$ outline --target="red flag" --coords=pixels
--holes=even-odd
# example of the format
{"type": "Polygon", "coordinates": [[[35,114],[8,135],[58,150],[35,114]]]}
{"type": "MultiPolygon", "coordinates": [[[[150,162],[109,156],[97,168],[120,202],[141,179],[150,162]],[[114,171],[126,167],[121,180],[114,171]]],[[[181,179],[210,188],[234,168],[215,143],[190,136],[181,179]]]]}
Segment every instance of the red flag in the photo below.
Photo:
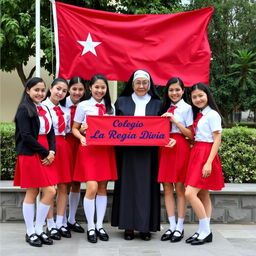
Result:
{"type": "Polygon", "coordinates": [[[187,87],[199,82],[208,83],[209,75],[210,57],[211,53],[208,41],[207,33],[207,29],[213,10],[212,6],[201,9],[182,13],[172,14],[127,15],[83,8],[62,3],[56,1],[55,26],[55,32],[57,56],[57,75],[69,80],[72,76],[81,76],[85,79],[90,79],[94,74],[101,73],[111,80],[127,81],[134,70],[139,69],[145,69],[149,71],[155,83],[159,85],[165,85],[168,80],[172,77],[180,77],[187,87]]]}

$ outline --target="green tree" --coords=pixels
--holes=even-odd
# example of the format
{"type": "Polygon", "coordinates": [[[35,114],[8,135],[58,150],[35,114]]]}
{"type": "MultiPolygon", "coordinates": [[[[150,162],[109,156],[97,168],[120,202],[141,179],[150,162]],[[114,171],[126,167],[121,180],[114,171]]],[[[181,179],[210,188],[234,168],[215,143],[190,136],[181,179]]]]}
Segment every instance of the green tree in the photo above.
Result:
{"type": "Polygon", "coordinates": [[[234,63],[230,67],[232,73],[228,74],[236,79],[234,85],[237,88],[234,91],[233,97],[234,105],[236,102],[236,106],[235,110],[236,112],[249,109],[255,112],[256,108],[255,96],[256,90],[256,82],[255,78],[256,74],[256,53],[251,52],[247,49],[243,49],[231,54],[234,59],[234,63]],[[252,95],[249,98],[248,95],[252,95]]]}
{"type": "MultiPolygon", "coordinates": [[[[227,76],[230,72],[230,67],[234,62],[234,57],[231,55],[238,50],[244,48],[249,49],[249,51],[256,52],[256,40],[255,36],[256,32],[256,5],[255,1],[249,0],[199,0],[192,0],[188,6],[188,10],[196,9],[208,6],[213,6],[215,10],[210,23],[208,32],[212,53],[210,85],[222,113],[226,120],[232,121],[233,116],[232,114],[235,109],[237,104],[233,99],[234,95],[240,94],[240,88],[236,86],[237,78],[233,76],[227,76]]],[[[248,90],[246,96],[246,101],[253,102],[252,97],[255,97],[248,90]]]]}
{"type": "MultiPolygon", "coordinates": [[[[24,65],[26,65],[30,57],[35,55],[35,1],[9,0],[0,0],[1,8],[1,31],[0,35],[1,57],[1,70],[9,72],[16,70],[24,86],[27,79],[31,77],[35,70],[34,66],[26,77],[24,71],[24,65]]],[[[53,35],[49,25],[49,18],[45,18],[45,10],[49,9],[46,4],[47,1],[41,1],[42,16],[41,17],[41,48],[44,53],[44,55],[41,60],[41,65],[44,67],[49,68],[49,63],[52,59],[52,45],[51,43],[53,35]]]]}

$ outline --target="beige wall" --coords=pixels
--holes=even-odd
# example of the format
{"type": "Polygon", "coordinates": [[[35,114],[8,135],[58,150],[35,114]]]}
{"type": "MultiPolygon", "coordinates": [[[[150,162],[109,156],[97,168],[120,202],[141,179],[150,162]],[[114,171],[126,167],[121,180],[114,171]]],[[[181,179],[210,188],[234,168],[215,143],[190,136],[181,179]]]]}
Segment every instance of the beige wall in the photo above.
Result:
{"type": "MultiPolygon", "coordinates": [[[[0,87],[1,91],[0,102],[0,122],[11,122],[13,119],[16,112],[17,107],[20,101],[22,93],[24,88],[20,79],[16,71],[10,72],[12,73],[2,72],[0,74],[0,87]]],[[[52,77],[48,75],[48,72],[42,68],[41,73],[41,77],[43,78],[47,85],[48,85],[52,82],[52,77]]],[[[30,61],[30,62],[25,70],[26,76],[30,70],[33,64],[33,61],[30,61]]]]}
{"type": "MultiPolygon", "coordinates": [[[[21,81],[16,71],[10,72],[12,73],[2,72],[0,74],[0,122],[12,122],[23,91],[23,86],[21,81]]],[[[110,92],[112,101],[114,102],[117,96],[117,87],[115,81],[109,81],[110,88],[110,92]]],[[[41,69],[41,76],[48,86],[52,83],[52,76],[49,76],[47,70],[41,69]]],[[[33,59],[32,59],[25,70],[25,74],[29,72],[33,64],[33,59]]]]}

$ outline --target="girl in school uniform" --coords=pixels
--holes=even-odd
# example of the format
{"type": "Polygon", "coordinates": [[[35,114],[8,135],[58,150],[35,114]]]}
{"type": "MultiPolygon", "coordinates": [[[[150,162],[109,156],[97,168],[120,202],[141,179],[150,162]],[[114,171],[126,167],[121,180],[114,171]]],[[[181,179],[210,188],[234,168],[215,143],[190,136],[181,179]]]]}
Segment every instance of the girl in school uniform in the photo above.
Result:
{"type": "MultiPolygon", "coordinates": [[[[70,159],[72,183],[70,184],[68,189],[69,193],[68,203],[69,205],[69,211],[68,220],[66,220],[66,213],[64,216],[64,226],[66,226],[72,231],[80,233],[84,233],[83,227],[76,221],[75,217],[77,209],[80,199],[80,182],[73,181],[74,168],[75,164],[77,150],[80,142],[72,133],[70,128],[70,132],[66,133],[66,140],[68,144],[71,154],[70,155],[70,159]]],[[[69,81],[68,92],[68,96],[61,102],[64,106],[70,110],[70,127],[72,127],[77,106],[79,102],[85,100],[85,94],[86,88],[85,81],[80,77],[74,77],[69,81]]]]}
{"type": "Polygon", "coordinates": [[[199,229],[190,237],[185,242],[194,245],[200,245],[208,242],[212,242],[212,233],[210,229],[210,222],[212,207],[209,192],[209,190],[221,190],[224,186],[224,182],[220,160],[217,152],[221,142],[221,133],[222,129],[221,124],[221,117],[219,113],[218,108],[208,87],[201,83],[199,83],[192,86],[191,96],[193,113],[194,115],[193,131],[195,143],[191,151],[186,179],[186,189],[185,194],[186,198],[190,203],[199,220],[199,229]]]}
{"type": "Polygon", "coordinates": [[[23,214],[26,226],[26,231],[25,240],[32,246],[40,247],[44,244],[50,245],[54,243],[43,231],[43,226],[52,201],[56,192],[54,186],[56,183],[56,178],[54,170],[52,168],[52,163],[55,157],[55,137],[50,114],[47,108],[41,104],[46,94],[46,86],[44,82],[41,78],[35,77],[28,80],[20,103],[17,110],[15,118],[16,131],[15,135],[17,156],[18,155],[15,172],[14,182],[14,186],[19,186],[22,188],[26,188],[26,192],[22,207],[23,214]],[[34,224],[35,206],[36,198],[39,193],[39,188],[41,188],[42,194],[40,201],[37,206],[35,227],[34,224]]]}
{"type": "Polygon", "coordinates": [[[73,135],[81,141],[78,149],[76,162],[73,179],[79,182],[86,182],[86,191],[84,199],[84,210],[88,225],[87,236],[88,241],[96,244],[98,236],[101,241],[108,241],[109,237],[103,226],[103,221],[107,205],[107,184],[108,180],[116,180],[117,178],[116,164],[114,148],[111,146],[86,146],[86,141],[85,136],[81,134],[79,130],[82,124],[86,122],[86,116],[91,115],[114,115],[114,109],[111,103],[108,84],[106,77],[97,73],[90,81],[89,86],[91,94],[91,98],[78,104],[72,129],[73,135]],[[95,209],[97,219],[96,226],[94,221],[95,209]]]}
{"type": "Polygon", "coordinates": [[[186,213],[186,204],[184,183],[186,175],[190,149],[190,144],[186,137],[192,140],[192,132],[193,114],[191,106],[185,102],[183,98],[184,92],[184,84],[180,78],[172,78],[167,83],[165,89],[164,100],[162,110],[164,114],[161,116],[170,118],[171,124],[171,130],[170,137],[176,140],[176,144],[173,148],[165,147],[160,147],[158,182],[162,182],[164,190],[165,204],[168,216],[170,226],[168,230],[162,235],[161,240],[164,241],[170,240],[172,242],[178,242],[184,237],[184,228],[183,226],[186,213]],[[178,220],[176,224],[175,211],[175,205],[174,190],[175,188],[177,199],[177,204],[178,220]]]}
{"type": "Polygon", "coordinates": [[[53,202],[47,217],[47,221],[48,233],[52,239],[59,240],[63,237],[70,238],[71,234],[67,227],[63,226],[64,220],[64,214],[66,211],[67,200],[68,190],[68,185],[71,181],[70,159],[70,154],[67,142],[65,138],[66,133],[70,130],[69,124],[70,120],[70,110],[60,105],[60,101],[64,99],[67,93],[68,89],[68,84],[66,80],[61,78],[56,78],[52,83],[47,95],[48,96],[42,103],[49,108],[52,117],[54,130],[56,138],[56,147],[57,153],[53,165],[57,172],[57,195],[56,202],[57,210],[56,223],[54,222],[53,215],[53,202]]]}

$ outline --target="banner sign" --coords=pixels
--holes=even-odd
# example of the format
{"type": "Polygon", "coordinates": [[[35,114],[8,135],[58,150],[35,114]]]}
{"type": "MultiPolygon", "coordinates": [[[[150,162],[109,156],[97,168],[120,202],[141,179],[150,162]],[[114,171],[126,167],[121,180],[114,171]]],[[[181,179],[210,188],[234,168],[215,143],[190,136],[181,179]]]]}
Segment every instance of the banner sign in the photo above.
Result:
{"type": "Polygon", "coordinates": [[[87,120],[88,128],[86,131],[86,139],[87,145],[117,145],[150,146],[164,146],[169,143],[170,123],[170,119],[161,117],[153,116],[87,116],[86,119],[87,120]]]}

